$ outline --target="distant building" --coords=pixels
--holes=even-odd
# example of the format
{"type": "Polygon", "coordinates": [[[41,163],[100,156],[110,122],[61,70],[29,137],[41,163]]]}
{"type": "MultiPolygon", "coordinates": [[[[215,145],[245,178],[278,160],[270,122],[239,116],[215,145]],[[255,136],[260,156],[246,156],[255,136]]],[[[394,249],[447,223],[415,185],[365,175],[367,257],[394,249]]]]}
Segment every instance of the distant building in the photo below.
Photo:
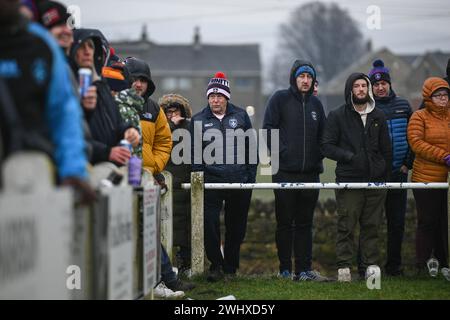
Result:
{"type": "Polygon", "coordinates": [[[392,86],[397,95],[404,97],[410,102],[413,109],[417,109],[422,99],[422,86],[424,81],[427,77],[434,76],[445,77],[447,61],[450,57],[450,53],[434,52],[428,52],[423,55],[398,55],[385,48],[375,52],[369,52],[337,75],[326,84],[320,91],[320,98],[324,103],[327,113],[331,110],[338,107],[344,103],[344,94],[345,82],[349,75],[354,72],[362,72],[366,74],[372,69],[372,64],[375,59],[382,59],[390,71],[392,86]]]}
{"type": "Polygon", "coordinates": [[[263,113],[261,80],[262,74],[258,44],[220,45],[207,44],[201,43],[199,29],[197,27],[192,44],[182,44],[160,45],[148,40],[145,28],[139,41],[123,41],[111,43],[118,55],[124,58],[132,56],[142,59],[149,63],[153,79],[156,85],[156,90],[152,97],[156,100],[163,95],[169,93],[178,93],[188,98],[195,113],[207,105],[206,88],[211,77],[218,71],[224,71],[230,81],[232,102],[243,107],[252,106],[256,109],[253,124],[259,127],[262,121],[263,113]]]}

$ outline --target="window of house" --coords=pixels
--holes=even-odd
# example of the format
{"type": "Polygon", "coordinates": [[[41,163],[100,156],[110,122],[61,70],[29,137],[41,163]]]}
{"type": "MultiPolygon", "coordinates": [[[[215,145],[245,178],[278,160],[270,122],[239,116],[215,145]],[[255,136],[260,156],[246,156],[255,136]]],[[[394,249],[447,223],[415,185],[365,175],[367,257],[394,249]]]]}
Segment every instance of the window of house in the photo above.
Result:
{"type": "Polygon", "coordinates": [[[234,82],[235,82],[234,85],[237,90],[244,91],[250,91],[253,89],[254,83],[253,79],[249,78],[236,78],[234,82]]]}
{"type": "Polygon", "coordinates": [[[178,78],[174,77],[168,77],[163,79],[162,86],[165,91],[181,89],[182,90],[187,90],[191,89],[192,85],[191,79],[186,77],[182,77],[178,78]]]}

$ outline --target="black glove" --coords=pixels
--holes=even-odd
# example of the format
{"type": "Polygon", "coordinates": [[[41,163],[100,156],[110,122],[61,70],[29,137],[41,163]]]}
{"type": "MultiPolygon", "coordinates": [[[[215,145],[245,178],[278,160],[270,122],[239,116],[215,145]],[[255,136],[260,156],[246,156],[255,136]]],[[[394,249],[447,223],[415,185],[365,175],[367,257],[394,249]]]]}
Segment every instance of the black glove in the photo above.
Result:
{"type": "Polygon", "coordinates": [[[161,187],[161,195],[165,194],[168,190],[168,188],[165,182],[165,178],[163,174],[159,173],[158,174],[154,174],[155,182],[156,180],[157,184],[161,187]]]}

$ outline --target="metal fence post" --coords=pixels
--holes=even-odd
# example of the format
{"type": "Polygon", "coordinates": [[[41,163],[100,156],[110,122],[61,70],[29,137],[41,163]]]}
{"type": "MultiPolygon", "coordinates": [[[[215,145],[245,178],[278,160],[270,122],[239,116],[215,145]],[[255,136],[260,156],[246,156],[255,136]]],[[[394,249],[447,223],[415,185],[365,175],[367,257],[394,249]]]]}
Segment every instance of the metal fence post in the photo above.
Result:
{"type": "Polygon", "coordinates": [[[165,248],[169,256],[171,261],[173,261],[173,197],[172,174],[166,170],[162,172],[165,178],[165,182],[168,188],[165,194],[161,196],[161,242],[165,248]]]}
{"type": "Polygon", "coordinates": [[[191,175],[191,243],[191,265],[192,275],[202,274],[204,271],[204,177],[203,172],[192,172],[191,175]]]}

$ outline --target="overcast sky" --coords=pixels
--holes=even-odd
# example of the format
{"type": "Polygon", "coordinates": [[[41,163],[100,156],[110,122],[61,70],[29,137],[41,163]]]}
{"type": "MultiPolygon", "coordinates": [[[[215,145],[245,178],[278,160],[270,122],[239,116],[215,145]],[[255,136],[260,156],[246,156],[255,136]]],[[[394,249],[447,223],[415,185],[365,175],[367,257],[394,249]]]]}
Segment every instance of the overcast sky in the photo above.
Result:
{"type": "MultiPolygon", "coordinates": [[[[265,68],[276,50],[279,24],[288,20],[290,12],[295,8],[310,1],[296,0],[229,0],[223,1],[197,0],[61,0],[67,5],[78,5],[81,10],[81,27],[99,28],[109,40],[138,39],[141,33],[142,25],[146,23],[150,39],[160,44],[183,43],[192,43],[194,27],[200,26],[202,43],[259,43],[262,60],[265,68]]],[[[421,53],[432,50],[440,50],[450,52],[450,0],[414,0],[404,1],[382,0],[344,0],[338,2],[341,7],[347,10],[359,25],[366,39],[372,39],[374,48],[387,47],[396,53],[421,53]],[[381,30],[369,30],[366,23],[369,15],[366,11],[370,5],[377,5],[381,11],[381,30]]]]}

